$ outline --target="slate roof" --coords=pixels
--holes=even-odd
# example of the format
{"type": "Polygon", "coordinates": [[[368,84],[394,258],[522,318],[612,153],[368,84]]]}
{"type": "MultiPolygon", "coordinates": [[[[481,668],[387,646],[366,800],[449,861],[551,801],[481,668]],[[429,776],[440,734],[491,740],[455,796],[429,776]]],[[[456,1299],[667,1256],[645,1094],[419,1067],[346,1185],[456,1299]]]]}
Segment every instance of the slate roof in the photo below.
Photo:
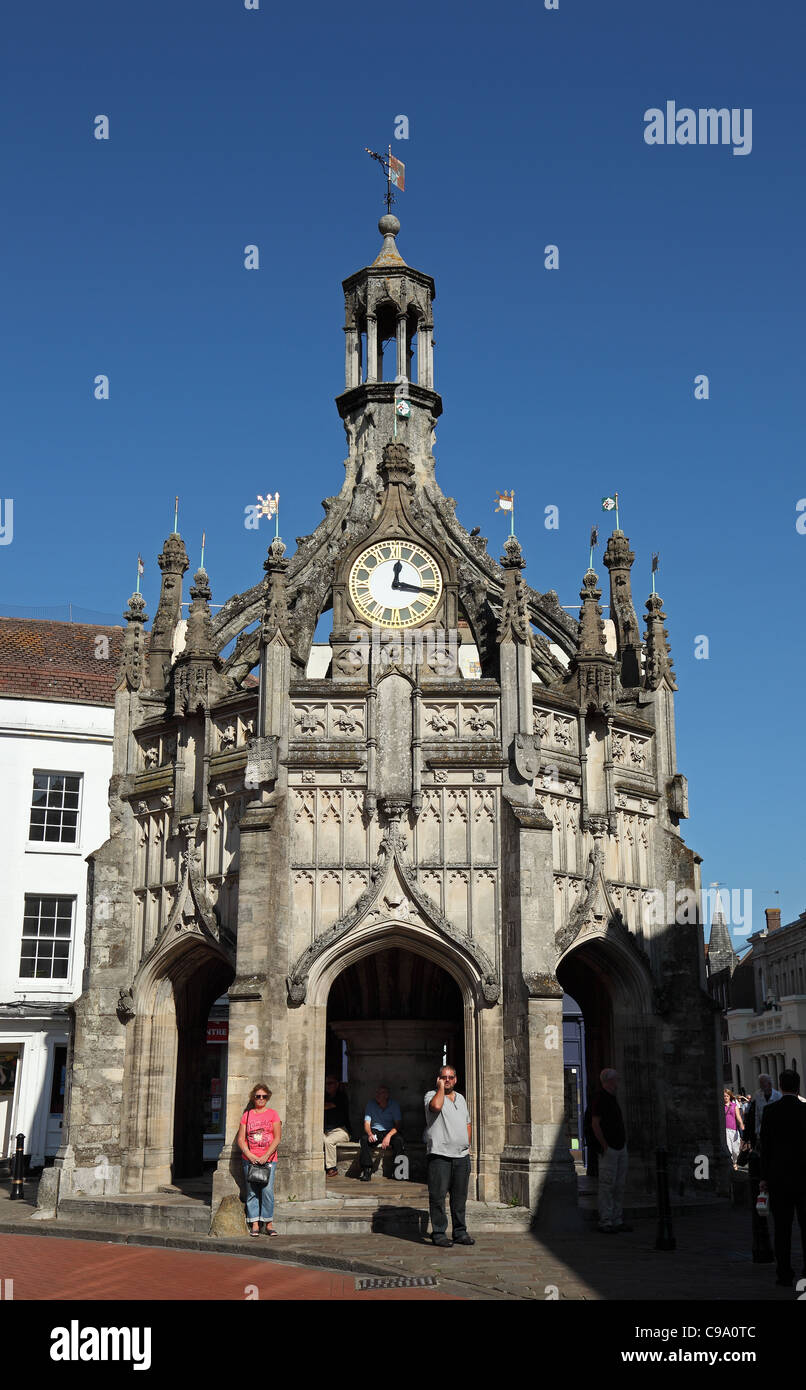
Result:
{"type": "Polygon", "coordinates": [[[0,617],[0,696],[112,706],[125,629],[121,626],[104,626],[43,620],[0,617]],[[96,655],[106,649],[95,638],[108,637],[109,658],[96,655]]]}

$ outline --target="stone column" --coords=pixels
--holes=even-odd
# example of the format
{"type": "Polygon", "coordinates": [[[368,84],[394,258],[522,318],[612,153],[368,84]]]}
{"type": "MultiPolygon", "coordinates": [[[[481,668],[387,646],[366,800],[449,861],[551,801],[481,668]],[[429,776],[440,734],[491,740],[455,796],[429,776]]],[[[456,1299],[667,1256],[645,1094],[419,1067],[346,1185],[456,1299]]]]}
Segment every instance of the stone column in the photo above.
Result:
{"type": "Polygon", "coordinates": [[[418,379],[418,383],[429,389],[433,389],[433,325],[421,327],[420,332],[423,336],[423,379],[418,379]]]}
{"type": "Polygon", "coordinates": [[[345,381],[346,389],[350,389],[360,384],[360,336],[356,327],[347,327],[345,331],[345,381]]]}
{"type": "Polygon", "coordinates": [[[374,314],[367,316],[367,359],[366,382],[374,382],[378,380],[378,355],[377,320],[374,314]]]}
{"type": "Polygon", "coordinates": [[[396,326],[396,346],[397,376],[408,379],[409,367],[407,349],[407,322],[405,314],[400,314],[397,319],[396,326]]]}

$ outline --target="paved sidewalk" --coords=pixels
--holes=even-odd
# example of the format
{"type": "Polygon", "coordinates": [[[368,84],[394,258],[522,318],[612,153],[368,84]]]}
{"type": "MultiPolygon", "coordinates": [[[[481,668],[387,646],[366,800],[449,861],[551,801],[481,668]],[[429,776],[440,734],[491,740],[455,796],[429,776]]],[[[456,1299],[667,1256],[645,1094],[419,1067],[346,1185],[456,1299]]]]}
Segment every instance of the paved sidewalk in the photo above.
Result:
{"type": "MultiPolygon", "coordinates": [[[[510,1300],[714,1300],[793,1301],[797,1293],[775,1286],[774,1264],[752,1264],[750,1248],[750,1214],[748,1209],[717,1205],[675,1217],[676,1251],[655,1251],[655,1219],[636,1219],[633,1232],[605,1237],[589,1226],[568,1234],[479,1233],[475,1246],[440,1250],[412,1235],[282,1236],[276,1240],[216,1239],[206,1236],[168,1236],[160,1232],[70,1228],[66,1223],[31,1220],[34,1209],[30,1201],[10,1203],[0,1188],[0,1232],[18,1232],[21,1238],[56,1236],[69,1240],[84,1238],[107,1244],[192,1251],[206,1258],[208,1253],[240,1255],[257,1262],[274,1261],[333,1272],[438,1277],[440,1291],[464,1298],[510,1300]]],[[[797,1233],[792,1244],[795,1267],[800,1268],[801,1254],[797,1233]]]]}

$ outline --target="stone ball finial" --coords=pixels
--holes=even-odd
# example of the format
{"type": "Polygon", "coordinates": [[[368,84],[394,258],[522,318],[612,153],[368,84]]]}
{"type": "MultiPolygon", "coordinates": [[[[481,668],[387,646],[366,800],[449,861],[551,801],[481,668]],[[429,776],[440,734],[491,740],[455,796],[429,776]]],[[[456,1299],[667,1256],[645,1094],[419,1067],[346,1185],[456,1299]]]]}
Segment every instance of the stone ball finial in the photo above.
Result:
{"type": "Polygon", "coordinates": [[[399,219],[391,213],[387,213],[379,219],[378,226],[381,235],[385,237],[389,235],[393,237],[399,233],[401,225],[399,219]]]}

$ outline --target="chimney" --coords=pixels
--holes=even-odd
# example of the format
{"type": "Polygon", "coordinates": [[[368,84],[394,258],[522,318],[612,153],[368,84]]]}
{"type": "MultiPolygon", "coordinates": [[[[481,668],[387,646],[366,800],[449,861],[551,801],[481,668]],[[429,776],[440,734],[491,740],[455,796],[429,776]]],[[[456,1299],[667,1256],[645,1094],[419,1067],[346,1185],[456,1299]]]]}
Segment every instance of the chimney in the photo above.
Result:
{"type": "Polygon", "coordinates": [[[770,932],[780,929],[781,923],[781,909],[769,908],[765,908],[766,925],[767,931],[770,932]]]}

